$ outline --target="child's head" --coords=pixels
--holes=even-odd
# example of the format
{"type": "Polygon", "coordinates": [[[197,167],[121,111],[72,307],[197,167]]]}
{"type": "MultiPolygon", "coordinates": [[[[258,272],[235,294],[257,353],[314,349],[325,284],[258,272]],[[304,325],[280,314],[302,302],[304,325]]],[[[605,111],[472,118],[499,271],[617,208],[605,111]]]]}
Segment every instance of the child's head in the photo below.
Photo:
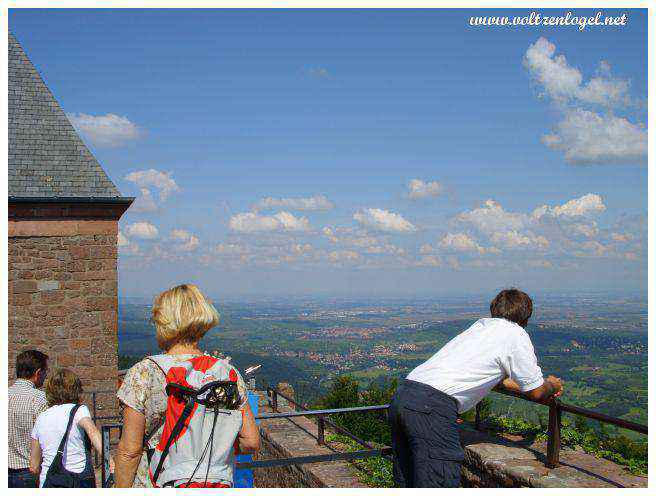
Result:
{"type": "Polygon", "coordinates": [[[532,314],[533,307],[531,298],[525,293],[515,288],[502,290],[494,299],[490,305],[491,316],[497,318],[503,318],[518,324],[522,327],[526,327],[528,321],[532,314]]]}

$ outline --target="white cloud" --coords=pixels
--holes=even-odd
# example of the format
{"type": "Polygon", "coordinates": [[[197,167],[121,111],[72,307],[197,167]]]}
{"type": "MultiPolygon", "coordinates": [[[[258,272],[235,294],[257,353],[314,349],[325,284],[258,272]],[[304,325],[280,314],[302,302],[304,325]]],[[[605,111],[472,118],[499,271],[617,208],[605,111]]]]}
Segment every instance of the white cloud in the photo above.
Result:
{"type": "Polygon", "coordinates": [[[119,230],[118,235],[117,241],[117,245],[119,248],[122,247],[128,246],[130,243],[126,236],[119,230]]]}
{"type": "Polygon", "coordinates": [[[159,171],[151,168],[147,170],[140,170],[132,172],[126,175],[124,179],[134,183],[142,188],[156,188],[159,192],[159,200],[163,202],[173,193],[181,190],[175,181],[171,176],[171,173],[159,171]]]}
{"type": "Polygon", "coordinates": [[[568,100],[577,100],[582,103],[597,105],[605,107],[626,105],[630,103],[629,90],[629,81],[611,77],[610,64],[606,61],[600,61],[600,69],[597,76],[590,79],[587,83],[583,84],[583,76],[578,69],[569,65],[564,54],[555,56],[556,46],[545,38],[541,37],[527,49],[524,59],[524,64],[535,81],[544,88],[545,93],[556,101],[563,103],[568,100]]]}
{"type": "Polygon", "coordinates": [[[553,263],[549,261],[545,260],[529,260],[527,263],[529,266],[537,268],[553,268],[553,263]]]}
{"type": "Polygon", "coordinates": [[[419,179],[412,179],[408,184],[408,197],[413,200],[423,199],[429,197],[436,197],[442,193],[442,186],[438,181],[425,182],[419,179]]]}
{"type": "Polygon", "coordinates": [[[181,229],[173,229],[170,234],[171,239],[175,242],[173,246],[176,251],[181,251],[186,252],[193,251],[197,249],[199,245],[199,239],[194,235],[185,230],[181,229]]]}
{"type": "Polygon", "coordinates": [[[309,67],[304,69],[304,73],[311,78],[320,79],[328,78],[330,76],[330,72],[326,68],[316,66],[318,67],[309,67]]]}
{"type": "Polygon", "coordinates": [[[133,203],[130,208],[131,211],[136,212],[155,212],[159,210],[159,206],[158,206],[149,189],[145,188],[140,188],[140,195],[136,197],[133,203]]]}
{"type": "Polygon", "coordinates": [[[595,221],[593,221],[589,224],[577,223],[573,223],[566,225],[565,230],[569,233],[575,236],[581,236],[589,238],[595,237],[599,234],[599,230],[595,221]]]}
{"type": "Polygon", "coordinates": [[[612,232],[611,237],[614,241],[621,242],[627,242],[631,240],[632,236],[628,234],[624,233],[625,234],[617,233],[613,233],[612,232]]]}
{"type": "Polygon", "coordinates": [[[257,203],[253,208],[260,209],[287,208],[287,209],[303,211],[327,211],[334,208],[334,204],[324,195],[316,195],[306,198],[276,198],[268,197],[264,198],[257,203]]]}
{"type": "Polygon", "coordinates": [[[607,210],[600,195],[589,193],[578,198],[573,199],[562,205],[552,207],[545,205],[539,207],[533,211],[532,216],[535,220],[547,215],[570,217],[585,217],[600,213],[607,210]]]}
{"type": "Polygon", "coordinates": [[[440,257],[432,255],[423,255],[419,260],[417,264],[418,266],[433,267],[440,267],[444,264],[440,257]]]}
{"type": "Polygon", "coordinates": [[[578,69],[569,66],[564,55],[559,55],[554,57],[556,46],[541,36],[534,44],[530,45],[525,54],[524,59],[524,64],[534,79],[543,86],[546,93],[553,98],[557,99],[562,98],[571,98],[577,91],[582,81],[582,76],[578,69]]]}
{"type": "Polygon", "coordinates": [[[156,227],[150,223],[145,221],[129,224],[125,229],[125,233],[128,237],[132,237],[142,239],[148,239],[148,240],[157,238],[159,233],[156,227]]]}
{"type": "Polygon", "coordinates": [[[289,231],[293,232],[310,231],[311,227],[307,218],[303,217],[296,217],[290,213],[283,211],[271,216],[261,215],[254,212],[248,212],[237,214],[230,218],[229,223],[230,229],[239,232],[247,233],[273,231],[289,231]]]}
{"type": "Polygon", "coordinates": [[[627,119],[610,114],[603,116],[594,112],[582,109],[567,110],[564,119],[559,122],[552,133],[543,136],[542,140],[544,144],[553,149],[563,151],[566,161],[573,164],[605,164],[622,163],[634,161],[643,161],[647,155],[647,130],[641,126],[631,123],[627,119]]]}
{"type": "Polygon", "coordinates": [[[386,210],[375,208],[367,208],[354,214],[353,218],[363,226],[369,229],[391,233],[409,233],[418,230],[414,225],[405,219],[399,214],[386,210]]]}
{"type": "Polygon", "coordinates": [[[630,81],[612,77],[610,70],[610,64],[606,61],[601,61],[596,75],[584,84],[582,74],[578,69],[569,65],[564,55],[555,55],[556,47],[542,36],[526,50],[524,64],[533,79],[556,104],[563,116],[552,132],[542,137],[542,142],[551,149],[562,151],[567,162],[573,164],[608,164],[638,162],[644,162],[647,155],[647,131],[645,125],[632,123],[626,118],[611,113],[609,109],[626,107],[633,103],[629,95],[630,81]],[[606,109],[604,115],[584,107],[593,107],[606,109]]]}
{"type": "Polygon", "coordinates": [[[360,254],[354,251],[350,250],[339,250],[335,251],[331,251],[327,256],[328,260],[332,263],[354,262],[360,259],[360,254]]]}
{"type": "Polygon", "coordinates": [[[496,232],[491,235],[491,239],[493,243],[507,249],[531,248],[546,249],[549,245],[549,241],[543,236],[539,235],[537,236],[530,232],[524,233],[520,233],[515,230],[510,231],[504,231],[496,232]]]}
{"type": "Polygon", "coordinates": [[[419,252],[421,253],[419,254],[425,255],[433,252],[434,250],[434,248],[429,244],[423,244],[420,248],[419,252]]]}
{"type": "Polygon", "coordinates": [[[82,113],[66,113],[67,117],[78,132],[85,137],[92,143],[100,147],[117,147],[121,146],[129,141],[137,139],[142,133],[140,129],[126,117],[110,113],[96,116],[82,113]]]}
{"type": "Polygon", "coordinates": [[[527,222],[527,216],[520,214],[505,211],[499,203],[491,199],[484,202],[483,206],[460,214],[456,218],[457,221],[470,224],[480,231],[489,234],[500,231],[517,230],[523,228],[527,222]]]}
{"type": "Polygon", "coordinates": [[[486,248],[478,244],[475,240],[465,233],[448,233],[439,241],[438,246],[443,249],[451,251],[464,252],[476,252],[480,254],[493,253],[499,253],[498,249],[494,247],[486,248]]]}

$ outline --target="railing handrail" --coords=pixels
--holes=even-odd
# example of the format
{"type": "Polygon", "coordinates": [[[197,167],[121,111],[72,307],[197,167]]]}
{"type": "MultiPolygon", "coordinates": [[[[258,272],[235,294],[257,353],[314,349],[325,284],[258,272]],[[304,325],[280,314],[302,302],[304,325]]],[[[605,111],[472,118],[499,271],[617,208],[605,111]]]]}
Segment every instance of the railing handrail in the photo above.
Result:
{"type": "Polygon", "coordinates": [[[619,427],[645,434],[648,434],[648,426],[646,425],[633,422],[617,417],[613,417],[599,412],[567,403],[564,403],[558,399],[545,400],[543,401],[535,400],[517,392],[498,387],[494,387],[493,391],[502,394],[515,397],[534,403],[540,404],[546,406],[556,403],[560,410],[578,415],[605,423],[613,424],[619,427]]]}
{"type": "MultiPolygon", "coordinates": [[[[261,460],[237,463],[237,468],[259,468],[340,460],[351,460],[376,456],[388,456],[392,453],[389,447],[376,448],[325,417],[334,414],[368,412],[388,410],[389,404],[327,409],[308,410],[306,405],[302,405],[275,388],[267,387],[267,393],[273,412],[256,415],[255,420],[267,420],[296,417],[318,417],[317,443],[321,445],[325,444],[324,432],[326,424],[348,436],[367,449],[352,452],[336,453],[279,459],[261,460]],[[304,409],[278,412],[278,395],[294,406],[304,409]]],[[[610,416],[584,408],[562,402],[556,398],[548,400],[535,400],[523,394],[496,386],[492,391],[549,407],[547,454],[546,464],[550,469],[559,465],[561,418],[562,412],[567,412],[644,434],[648,434],[648,426],[610,416]]],[[[109,478],[108,465],[110,447],[110,432],[112,428],[123,428],[121,423],[108,424],[102,425],[102,479],[104,488],[109,478]]],[[[480,428],[480,413],[481,403],[476,404],[476,430],[480,428]]],[[[97,392],[89,391],[95,397],[97,392]]]]}

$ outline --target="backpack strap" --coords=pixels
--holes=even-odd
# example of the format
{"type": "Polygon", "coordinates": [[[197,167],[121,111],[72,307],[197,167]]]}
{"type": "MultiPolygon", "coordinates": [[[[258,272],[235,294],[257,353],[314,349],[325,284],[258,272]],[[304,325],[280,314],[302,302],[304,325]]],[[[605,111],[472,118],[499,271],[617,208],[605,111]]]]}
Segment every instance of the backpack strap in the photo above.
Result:
{"type": "Polygon", "coordinates": [[[165,446],[160,456],[160,458],[152,479],[153,486],[155,486],[165,460],[168,454],[171,445],[174,439],[176,439],[182,430],[187,419],[190,415],[196,402],[195,396],[189,396],[187,400],[186,404],[180,416],[176,422],[173,428],[165,446]]]}
{"type": "Polygon", "coordinates": [[[77,411],[80,408],[81,404],[77,404],[71,409],[65,433],[62,438],[59,445],[57,452],[55,456],[59,458],[59,463],[63,465],[63,454],[66,443],[67,442],[74,418],[77,411]]]}

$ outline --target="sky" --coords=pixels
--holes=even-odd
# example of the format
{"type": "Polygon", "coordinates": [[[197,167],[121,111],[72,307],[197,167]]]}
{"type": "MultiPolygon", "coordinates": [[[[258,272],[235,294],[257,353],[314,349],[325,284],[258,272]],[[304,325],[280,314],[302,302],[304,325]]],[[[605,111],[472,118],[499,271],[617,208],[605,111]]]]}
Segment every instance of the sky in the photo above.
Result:
{"type": "MultiPolygon", "coordinates": [[[[9,26],[80,134],[122,194],[137,198],[119,224],[119,291],[122,296],[150,296],[178,283],[191,282],[217,297],[256,295],[439,295],[481,293],[512,285],[531,291],[647,291],[647,11],[603,11],[604,16],[627,13],[626,26],[589,26],[582,31],[573,26],[490,27],[468,25],[471,15],[527,15],[530,10],[80,10],[10,9],[9,26]]],[[[595,15],[595,10],[575,9],[573,15],[595,15]]],[[[564,15],[566,11],[552,8],[543,15],[564,15]]]]}

